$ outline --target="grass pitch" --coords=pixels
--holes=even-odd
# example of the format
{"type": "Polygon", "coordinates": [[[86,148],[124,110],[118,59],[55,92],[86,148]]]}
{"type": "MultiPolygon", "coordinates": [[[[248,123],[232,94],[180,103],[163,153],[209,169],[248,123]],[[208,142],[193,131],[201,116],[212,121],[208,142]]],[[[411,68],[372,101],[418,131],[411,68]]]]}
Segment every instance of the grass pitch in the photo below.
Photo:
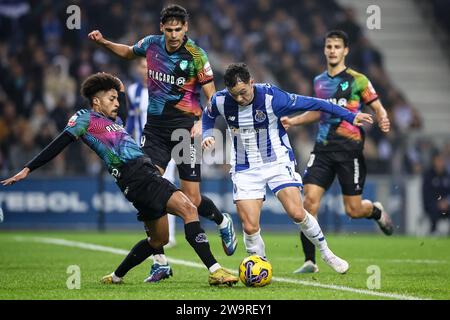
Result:
{"type": "MultiPolygon", "coordinates": [[[[321,273],[300,275],[291,273],[302,264],[300,240],[296,234],[264,233],[267,255],[273,267],[273,283],[263,288],[247,288],[241,283],[233,287],[210,287],[207,282],[208,272],[179,231],[177,237],[177,246],[165,251],[171,262],[175,276],[159,283],[143,283],[152,262],[148,260],[129,272],[123,285],[104,285],[100,283],[101,277],[113,271],[123,259],[127,251],[139,240],[143,238],[143,232],[109,232],[103,233],[70,231],[66,232],[1,232],[0,237],[0,300],[11,299],[92,299],[205,300],[244,300],[361,299],[450,299],[450,238],[387,237],[380,235],[328,235],[327,239],[330,246],[335,253],[348,260],[351,266],[347,274],[339,275],[321,261],[317,261],[321,273]],[[68,289],[67,282],[72,273],[67,273],[68,267],[74,265],[80,268],[80,289],[68,289]],[[376,285],[374,270],[380,270],[380,287],[373,289],[370,285],[376,285]]],[[[222,250],[219,236],[209,230],[209,240],[216,259],[226,268],[237,271],[240,262],[246,255],[240,233],[238,248],[233,256],[227,257],[222,250]]]]}

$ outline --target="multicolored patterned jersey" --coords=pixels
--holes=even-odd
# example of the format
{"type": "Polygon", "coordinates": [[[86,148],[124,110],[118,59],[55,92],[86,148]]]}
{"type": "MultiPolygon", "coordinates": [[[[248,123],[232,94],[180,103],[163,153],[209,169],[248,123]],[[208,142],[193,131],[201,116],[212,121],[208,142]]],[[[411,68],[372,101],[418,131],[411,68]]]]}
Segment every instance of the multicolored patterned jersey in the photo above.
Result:
{"type": "MultiPolygon", "coordinates": [[[[314,89],[316,97],[324,99],[348,109],[354,113],[361,111],[363,103],[367,105],[376,100],[378,96],[372,85],[366,76],[349,68],[347,68],[332,78],[327,72],[318,75],[314,80],[314,89]]],[[[327,113],[322,112],[319,129],[314,150],[314,152],[327,151],[337,151],[362,150],[364,145],[364,131],[359,127],[355,126],[344,120],[327,113]]]]}
{"type": "Polygon", "coordinates": [[[88,109],[82,109],[70,118],[66,127],[64,130],[76,138],[81,138],[83,142],[87,144],[107,165],[109,172],[113,172],[113,169],[118,168],[129,161],[144,156],[144,154],[131,136],[127,133],[123,127],[120,118],[115,122],[101,114],[88,109]]]}
{"type": "Polygon", "coordinates": [[[200,92],[201,86],[213,80],[213,73],[205,51],[196,45],[194,41],[186,37],[181,47],[176,51],[172,53],[166,51],[164,35],[149,35],[133,46],[133,52],[138,56],[146,57],[148,72],[148,89],[149,95],[147,123],[152,126],[178,128],[182,127],[187,128],[191,127],[201,114],[202,110],[200,103],[200,92]]]}

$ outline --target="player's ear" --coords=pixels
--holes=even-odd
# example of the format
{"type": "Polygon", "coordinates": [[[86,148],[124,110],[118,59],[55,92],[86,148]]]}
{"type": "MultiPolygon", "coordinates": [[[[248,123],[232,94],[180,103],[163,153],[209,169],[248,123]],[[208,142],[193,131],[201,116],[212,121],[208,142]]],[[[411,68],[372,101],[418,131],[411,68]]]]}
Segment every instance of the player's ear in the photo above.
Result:
{"type": "Polygon", "coordinates": [[[160,24],[160,30],[163,34],[164,30],[164,26],[161,22],[160,24]]]}
{"type": "Polygon", "coordinates": [[[94,96],[92,100],[92,106],[99,105],[100,105],[100,99],[98,97],[94,96]]]}
{"type": "Polygon", "coordinates": [[[349,48],[347,47],[345,47],[344,50],[344,56],[347,56],[349,52],[349,48]]]}
{"type": "Polygon", "coordinates": [[[189,31],[188,30],[189,25],[188,27],[188,21],[185,22],[183,27],[185,32],[189,31]]]}

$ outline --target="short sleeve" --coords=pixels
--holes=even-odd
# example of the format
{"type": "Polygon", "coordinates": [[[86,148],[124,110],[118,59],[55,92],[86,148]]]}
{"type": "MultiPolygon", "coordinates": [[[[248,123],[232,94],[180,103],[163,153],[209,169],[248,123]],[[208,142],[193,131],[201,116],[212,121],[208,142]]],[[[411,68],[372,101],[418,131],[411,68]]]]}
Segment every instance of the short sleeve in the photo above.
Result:
{"type": "Polygon", "coordinates": [[[133,51],[136,56],[146,57],[146,52],[150,44],[154,41],[154,36],[152,35],[148,35],[150,36],[147,36],[138,41],[133,47],[133,51]]]}
{"type": "Polygon", "coordinates": [[[194,58],[194,66],[198,81],[200,85],[203,85],[213,80],[213,72],[209,61],[206,53],[203,49],[199,48],[198,49],[198,53],[194,58]]]}
{"type": "Polygon", "coordinates": [[[378,99],[378,95],[375,90],[369,79],[365,76],[361,76],[359,80],[359,89],[362,101],[367,105],[374,101],[378,99]]]}

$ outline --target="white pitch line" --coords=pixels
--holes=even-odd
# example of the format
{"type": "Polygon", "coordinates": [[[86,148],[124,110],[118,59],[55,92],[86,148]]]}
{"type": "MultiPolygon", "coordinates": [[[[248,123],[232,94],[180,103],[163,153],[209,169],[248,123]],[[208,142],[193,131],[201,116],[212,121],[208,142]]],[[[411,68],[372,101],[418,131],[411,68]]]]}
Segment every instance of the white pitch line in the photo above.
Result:
{"type": "MultiPolygon", "coordinates": [[[[313,282],[287,278],[277,277],[272,277],[274,281],[297,284],[340,291],[344,291],[366,295],[388,298],[403,300],[428,300],[427,298],[423,298],[398,294],[394,293],[390,293],[368,290],[336,285],[322,284],[317,282],[313,282]]],[[[98,251],[121,255],[126,255],[130,252],[127,250],[110,247],[88,243],[67,240],[63,239],[42,237],[20,237],[18,236],[13,238],[20,242],[31,241],[41,243],[65,246],[90,250],[94,251],[98,251]]],[[[168,258],[169,263],[198,268],[206,268],[203,264],[179,259],[168,258]]],[[[232,271],[236,274],[238,272],[232,271]]]]}
{"type": "Polygon", "coordinates": [[[381,262],[394,263],[402,263],[423,264],[448,264],[449,262],[450,261],[442,260],[422,259],[355,259],[355,261],[362,261],[360,262],[368,261],[372,261],[376,260],[381,262]]]}
{"type": "MultiPolygon", "coordinates": [[[[400,263],[421,264],[449,264],[450,262],[450,261],[446,260],[423,259],[390,259],[376,258],[370,259],[356,258],[351,260],[354,260],[352,261],[364,262],[368,262],[375,263],[373,262],[388,263],[400,263]]],[[[282,261],[299,261],[299,257],[286,257],[282,259],[284,260],[282,261]]]]}

